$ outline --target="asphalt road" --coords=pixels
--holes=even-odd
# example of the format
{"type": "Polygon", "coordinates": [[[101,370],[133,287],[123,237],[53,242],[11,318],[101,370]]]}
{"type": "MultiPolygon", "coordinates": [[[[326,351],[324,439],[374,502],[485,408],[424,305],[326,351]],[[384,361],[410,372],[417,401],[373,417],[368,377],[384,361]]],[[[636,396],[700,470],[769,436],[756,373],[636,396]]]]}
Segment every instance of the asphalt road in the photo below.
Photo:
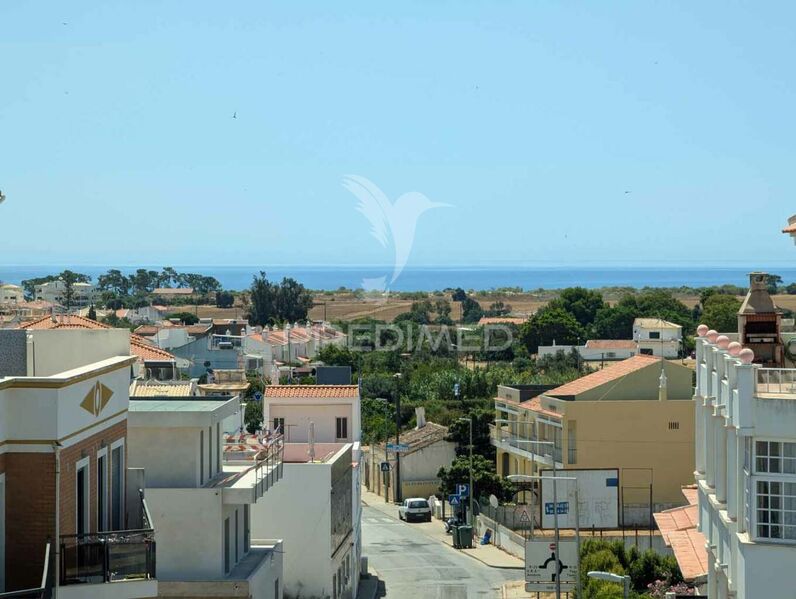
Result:
{"type": "Polygon", "coordinates": [[[467,599],[500,597],[501,583],[523,577],[521,572],[492,568],[425,535],[412,524],[402,522],[370,506],[363,506],[362,522],[363,532],[363,554],[368,557],[370,569],[376,571],[381,581],[379,596],[389,599],[467,599]]]}

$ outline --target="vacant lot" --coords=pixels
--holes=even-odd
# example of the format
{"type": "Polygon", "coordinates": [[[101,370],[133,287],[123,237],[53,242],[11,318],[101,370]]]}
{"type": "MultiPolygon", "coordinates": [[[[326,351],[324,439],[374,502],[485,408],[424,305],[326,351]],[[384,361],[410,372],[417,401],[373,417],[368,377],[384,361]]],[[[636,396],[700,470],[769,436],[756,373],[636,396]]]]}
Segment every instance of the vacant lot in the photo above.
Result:
{"type": "MultiPolygon", "coordinates": [[[[371,298],[359,298],[349,293],[316,296],[318,304],[311,311],[309,317],[314,320],[326,319],[330,321],[349,321],[361,318],[372,318],[390,322],[398,315],[410,310],[412,300],[395,297],[371,298]]],[[[529,316],[553,299],[554,294],[536,295],[538,294],[522,294],[500,295],[476,298],[484,309],[488,309],[493,302],[500,301],[511,306],[513,315],[522,316],[529,316]]],[[[200,317],[225,318],[244,318],[246,310],[241,306],[223,309],[212,306],[183,306],[174,308],[174,311],[188,311],[196,314],[200,317]]],[[[773,300],[780,308],[796,311],[796,295],[776,295],[773,300]]],[[[699,301],[698,295],[683,295],[676,297],[691,309],[699,301]]],[[[460,303],[451,301],[452,317],[455,321],[460,318],[460,303]]],[[[621,296],[605,296],[606,301],[611,304],[617,303],[621,296]]],[[[450,296],[428,296],[432,302],[438,299],[450,300],[450,296]]],[[[743,300],[743,296],[739,296],[738,300],[743,300]]]]}

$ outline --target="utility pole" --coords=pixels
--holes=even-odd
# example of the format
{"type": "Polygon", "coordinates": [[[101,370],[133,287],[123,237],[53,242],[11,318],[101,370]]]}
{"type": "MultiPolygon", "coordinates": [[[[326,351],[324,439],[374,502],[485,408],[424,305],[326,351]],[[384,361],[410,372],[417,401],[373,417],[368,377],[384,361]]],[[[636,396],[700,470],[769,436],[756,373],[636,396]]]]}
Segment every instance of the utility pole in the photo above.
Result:
{"type": "Polygon", "coordinates": [[[473,527],[473,497],[474,493],[473,484],[473,423],[472,414],[467,418],[459,418],[458,421],[467,421],[469,425],[469,479],[468,508],[469,512],[468,516],[469,524],[473,527]]]}
{"type": "Polygon", "coordinates": [[[396,503],[400,503],[402,500],[402,493],[400,467],[400,411],[400,388],[401,372],[395,373],[394,377],[396,380],[395,401],[396,409],[395,417],[396,429],[396,458],[395,481],[396,481],[394,494],[396,503]]]}

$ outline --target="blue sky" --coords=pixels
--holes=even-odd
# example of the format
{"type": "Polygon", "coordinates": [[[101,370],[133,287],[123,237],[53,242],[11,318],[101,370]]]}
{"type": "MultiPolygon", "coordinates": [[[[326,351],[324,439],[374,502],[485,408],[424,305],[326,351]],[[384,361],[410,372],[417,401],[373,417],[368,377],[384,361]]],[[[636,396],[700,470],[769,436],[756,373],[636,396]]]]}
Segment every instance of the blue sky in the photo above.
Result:
{"type": "Polygon", "coordinates": [[[9,198],[0,208],[0,264],[390,264],[392,249],[380,247],[341,180],[346,173],[366,176],[393,198],[415,190],[455,208],[430,210],[420,220],[409,264],[787,263],[793,256],[790,241],[777,232],[794,209],[796,69],[795,5],[791,3],[653,2],[262,2],[6,2],[0,5],[0,187],[9,198]]]}

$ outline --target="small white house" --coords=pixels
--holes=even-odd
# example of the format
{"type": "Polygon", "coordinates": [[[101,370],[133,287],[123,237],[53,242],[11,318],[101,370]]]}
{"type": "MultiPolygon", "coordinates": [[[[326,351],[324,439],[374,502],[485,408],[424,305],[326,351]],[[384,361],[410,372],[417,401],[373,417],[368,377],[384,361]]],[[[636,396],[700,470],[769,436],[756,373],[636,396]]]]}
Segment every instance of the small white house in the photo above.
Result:
{"type": "Polygon", "coordinates": [[[22,288],[16,285],[10,284],[2,284],[0,287],[0,305],[16,305],[24,302],[24,292],[22,288]]]}
{"type": "Polygon", "coordinates": [[[633,340],[638,344],[638,354],[651,355],[667,358],[677,358],[682,344],[682,326],[657,318],[635,318],[633,325],[633,340]]]}
{"type": "Polygon", "coordinates": [[[315,442],[324,443],[357,442],[361,440],[360,400],[359,387],[355,385],[272,385],[266,387],[264,395],[264,428],[283,431],[287,443],[304,443],[309,442],[312,427],[315,442]]]}
{"type": "MultiPolygon", "coordinates": [[[[55,303],[63,304],[66,299],[66,285],[63,280],[59,279],[58,280],[46,282],[35,286],[35,299],[55,303]]],[[[95,302],[99,295],[95,285],[88,283],[74,283],[72,286],[72,298],[71,302],[73,306],[86,306],[95,302]]]]}

